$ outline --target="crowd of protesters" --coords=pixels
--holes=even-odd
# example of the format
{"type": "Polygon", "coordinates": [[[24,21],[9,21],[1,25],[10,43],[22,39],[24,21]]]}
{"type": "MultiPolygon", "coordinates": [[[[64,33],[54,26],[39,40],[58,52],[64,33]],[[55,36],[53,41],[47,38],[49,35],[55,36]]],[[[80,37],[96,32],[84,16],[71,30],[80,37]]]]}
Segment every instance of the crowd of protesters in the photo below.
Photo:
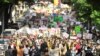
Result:
{"type": "Polygon", "coordinates": [[[86,40],[76,39],[78,40],[72,39],[62,39],[55,36],[50,37],[52,38],[45,37],[44,39],[44,37],[38,38],[28,39],[30,38],[24,38],[19,40],[13,39],[9,42],[9,44],[8,48],[5,52],[5,56],[92,56],[96,55],[96,46],[92,43],[92,39],[91,41],[90,39],[88,43],[86,40]]]}
{"type": "MultiPolygon", "coordinates": [[[[56,36],[46,37],[42,37],[30,38],[29,34],[28,36],[23,36],[25,37],[19,36],[13,37],[11,38],[9,43],[8,48],[5,52],[5,56],[92,56],[96,55],[96,46],[95,45],[93,42],[92,37],[95,38],[93,37],[98,37],[98,39],[95,40],[98,40],[99,39],[100,34],[98,33],[96,34],[97,36],[94,35],[94,36],[85,36],[87,38],[91,39],[90,40],[86,40],[81,38],[75,39],[62,38],[62,35],[60,38],[56,36]]],[[[62,32],[65,32],[69,34],[70,35],[77,36],[79,34],[81,34],[81,36],[78,36],[79,37],[84,37],[84,36],[82,36],[83,32],[85,32],[86,28],[85,30],[82,30],[86,27],[80,27],[81,28],[80,32],[76,33],[75,30],[75,26],[79,25],[79,26],[83,25],[80,22],[76,21],[76,17],[75,12],[74,10],[68,11],[66,11],[68,10],[63,8],[53,12],[54,13],[47,13],[47,10],[45,13],[41,13],[37,12],[36,11],[31,13],[26,16],[24,22],[23,20],[22,24],[29,24],[32,26],[29,28],[37,28],[42,27],[53,28],[51,27],[57,28],[55,27],[61,28],[62,32]],[[58,20],[55,18],[60,18],[58,17],[62,18],[58,20]]],[[[32,9],[33,11],[34,9],[32,8],[30,8],[29,11],[32,9]]],[[[44,4],[46,6],[40,6],[43,7],[48,7],[44,4]]],[[[86,34],[90,33],[88,32],[88,30],[86,34]]],[[[97,54],[99,56],[100,56],[100,52],[99,54],[97,54]]],[[[38,6],[40,7],[39,4],[38,6]]]]}

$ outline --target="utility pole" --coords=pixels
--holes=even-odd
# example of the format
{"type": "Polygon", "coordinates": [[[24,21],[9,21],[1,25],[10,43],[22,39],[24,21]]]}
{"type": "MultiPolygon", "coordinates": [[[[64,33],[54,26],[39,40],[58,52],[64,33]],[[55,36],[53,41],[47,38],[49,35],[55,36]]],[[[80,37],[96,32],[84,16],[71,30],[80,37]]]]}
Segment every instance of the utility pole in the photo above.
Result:
{"type": "Polygon", "coordinates": [[[2,39],[4,34],[4,32],[3,34],[4,30],[4,19],[5,9],[3,7],[4,12],[3,10],[2,17],[2,39]]]}

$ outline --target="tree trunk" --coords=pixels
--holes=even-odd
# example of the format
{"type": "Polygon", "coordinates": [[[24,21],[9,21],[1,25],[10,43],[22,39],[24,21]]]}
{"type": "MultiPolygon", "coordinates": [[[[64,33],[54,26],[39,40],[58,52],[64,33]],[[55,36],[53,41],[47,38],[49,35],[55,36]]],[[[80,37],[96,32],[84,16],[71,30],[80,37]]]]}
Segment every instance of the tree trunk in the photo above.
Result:
{"type": "Polygon", "coordinates": [[[11,10],[12,4],[8,3],[4,4],[3,7],[4,11],[3,9],[4,13],[3,17],[4,15],[4,29],[8,28],[8,23],[9,25],[8,21],[11,17],[11,10]]]}

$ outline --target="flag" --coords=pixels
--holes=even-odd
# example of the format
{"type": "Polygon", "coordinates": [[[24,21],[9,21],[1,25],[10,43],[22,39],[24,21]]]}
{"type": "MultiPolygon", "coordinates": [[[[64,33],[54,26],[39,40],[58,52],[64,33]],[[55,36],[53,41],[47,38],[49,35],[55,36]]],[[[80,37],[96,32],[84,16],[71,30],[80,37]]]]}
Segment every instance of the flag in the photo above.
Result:
{"type": "Polygon", "coordinates": [[[63,22],[63,17],[62,16],[58,16],[58,20],[59,22],[63,22]]]}
{"type": "Polygon", "coordinates": [[[77,34],[80,33],[81,29],[81,27],[79,26],[75,26],[75,31],[77,34]]]}
{"type": "Polygon", "coordinates": [[[54,5],[57,6],[59,5],[61,1],[59,0],[54,0],[54,5]]]}
{"type": "Polygon", "coordinates": [[[59,15],[54,17],[54,22],[63,22],[63,17],[59,15]]]}

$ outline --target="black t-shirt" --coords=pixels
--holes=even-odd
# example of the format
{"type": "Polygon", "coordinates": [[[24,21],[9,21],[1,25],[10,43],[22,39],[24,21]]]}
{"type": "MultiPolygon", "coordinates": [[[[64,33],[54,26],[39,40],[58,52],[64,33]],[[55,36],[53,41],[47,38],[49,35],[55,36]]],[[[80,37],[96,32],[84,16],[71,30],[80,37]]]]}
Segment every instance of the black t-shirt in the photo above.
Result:
{"type": "Polygon", "coordinates": [[[46,48],[48,48],[47,43],[45,42],[41,44],[41,51],[43,52],[47,52],[46,48]]]}
{"type": "Polygon", "coordinates": [[[15,48],[12,52],[12,56],[17,56],[17,50],[15,48]]]}

